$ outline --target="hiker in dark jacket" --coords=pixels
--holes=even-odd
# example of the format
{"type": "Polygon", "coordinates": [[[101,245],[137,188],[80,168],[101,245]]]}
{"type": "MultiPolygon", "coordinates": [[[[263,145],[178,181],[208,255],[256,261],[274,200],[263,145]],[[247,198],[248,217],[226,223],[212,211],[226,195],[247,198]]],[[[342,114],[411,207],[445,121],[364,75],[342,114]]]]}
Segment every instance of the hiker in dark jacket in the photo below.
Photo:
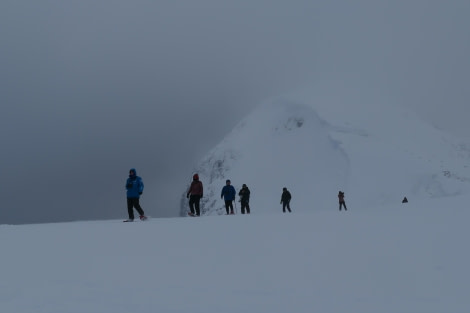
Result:
{"type": "Polygon", "coordinates": [[[290,211],[291,213],[290,203],[291,197],[292,199],[291,194],[287,189],[288,188],[284,187],[283,190],[281,197],[281,202],[280,202],[283,206],[283,211],[285,214],[286,210],[286,206],[289,213],[290,211]]]}
{"type": "Polygon", "coordinates": [[[203,196],[203,185],[199,178],[198,174],[197,173],[193,175],[193,180],[187,192],[187,198],[189,198],[189,203],[190,211],[188,214],[192,216],[200,216],[200,200],[203,196]]]}
{"type": "Polygon", "coordinates": [[[136,169],[132,168],[129,172],[129,177],[126,181],[127,199],[128,214],[129,218],[124,222],[133,222],[134,218],[134,213],[133,208],[135,208],[139,214],[141,220],[146,220],[147,218],[144,213],[144,212],[139,203],[139,199],[143,192],[144,186],[142,179],[136,173],[136,169]]]}
{"type": "Polygon", "coordinates": [[[222,189],[221,194],[221,198],[224,198],[226,211],[227,215],[232,214],[234,214],[233,203],[233,201],[235,201],[236,192],[235,188],[231,185],[231,181],[230,180],[226,180],[226,184],[222,189]]]}
{"type": "Polygon", "coordinates": [[[343,205],[344,207],[345,212],[347,209],[344,198],[345,196],[344,197],[344,192],[340,191],[339,191],[338,195],[339,203],[339,210],[340,212],[343,205]]]}
{"type": "Polygon", "coordinates": [[[250,208],[249,203],[250,195],[250,191],[246,184],[243,184],[242,187],[239,192],[241,207],[241,214],[245,214],[245,208],[247,214],[250,214],[250,208]]]}

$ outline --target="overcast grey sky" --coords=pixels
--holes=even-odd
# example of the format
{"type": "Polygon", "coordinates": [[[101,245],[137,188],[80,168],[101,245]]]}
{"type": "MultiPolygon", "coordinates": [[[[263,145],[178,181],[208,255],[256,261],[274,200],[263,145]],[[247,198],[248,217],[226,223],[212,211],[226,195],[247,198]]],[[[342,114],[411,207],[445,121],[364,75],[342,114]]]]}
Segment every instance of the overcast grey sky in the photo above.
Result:
{"type": "Polygon", "coordinates": [[[198,0],[164,1],[85,0],[79,1],[5,1],[0,2],[0,101],[2,110],[0,130],[2,183],[1,192],[0,223],[22,223],[126,217],[124,183],[130,167],[135,167],[147,185],[141,202],[147,214],[153,216],[170,216],[178,213],[179,198],[191,176],[193,165],[256,105],[264,100],[306,85],[320,93],[326,89],[335,91],[335,97],[350,102],[345,91],[353,86],[359,96],[355,101],[366,101],[369,93],[379,94],[387,103],[407,105],[422,112],[424,116],[458,132],[468,131],[470,54],[470,2],[466,0],[442,1],[364,1],[239,0],[235,1],[198,0]]]}

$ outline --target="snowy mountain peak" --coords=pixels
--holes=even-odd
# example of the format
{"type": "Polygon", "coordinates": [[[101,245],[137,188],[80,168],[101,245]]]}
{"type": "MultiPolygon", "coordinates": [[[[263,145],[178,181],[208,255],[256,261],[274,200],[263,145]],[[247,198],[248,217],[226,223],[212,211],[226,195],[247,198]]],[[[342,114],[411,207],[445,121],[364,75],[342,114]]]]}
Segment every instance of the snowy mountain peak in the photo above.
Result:
{"type": "MultiPolygon", "coordinates": [[[[263,104],[244,119],[215,147],[202,159],[196,168],[205,189],[201,205],[203,215],[223,214],[225,210],[220,194],[226,179],[230,179],[238,193],[243,183],[247,184],[251,191],[250,204],[253,212],[270,212],[281,209],[279,203],[283,187],[287,187],[293,195],[291,205],[294,211],[323,210],[337,209],[337,190],[346,191],[346,202],[350,201],[350,207],[363,209],[378,204],[396,203],[406,195],[409,199],[447,196],[468,193],[470,189],[470,144],[456,139],[424,122],[420,118],[403,108],[372,106],[351,108],[346,105],[334,107],[313,105],[306,101],[295,101],[287,99],[278,99],[263,104]]],[[[185,196],[181,202],[182,216],[189,210],[185,196]]]]}

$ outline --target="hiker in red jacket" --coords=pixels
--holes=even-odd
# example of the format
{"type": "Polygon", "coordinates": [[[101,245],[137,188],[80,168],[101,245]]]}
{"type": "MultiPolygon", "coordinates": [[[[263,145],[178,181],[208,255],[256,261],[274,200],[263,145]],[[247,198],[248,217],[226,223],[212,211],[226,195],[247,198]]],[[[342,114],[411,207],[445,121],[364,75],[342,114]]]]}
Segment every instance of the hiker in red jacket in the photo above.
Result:
{"type": "Polygon", "coordinates": [[[187,213],[191,216],[200,216],[200,200],[203,196],[203,185],[201,181],[199,181],[199,177],[197,173],[193,175],[193,180],[188,190],[187,194],[187,198],[189,198],[190,213],[187,213]]]}

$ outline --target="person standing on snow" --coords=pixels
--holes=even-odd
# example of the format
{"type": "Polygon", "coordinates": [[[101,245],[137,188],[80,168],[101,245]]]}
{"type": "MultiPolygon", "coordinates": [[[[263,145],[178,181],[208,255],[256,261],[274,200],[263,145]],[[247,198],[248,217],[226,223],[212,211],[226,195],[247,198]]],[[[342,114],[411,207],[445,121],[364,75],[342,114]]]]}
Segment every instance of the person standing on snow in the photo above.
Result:
{"type": "Polygon", "coordinates": [[[236,192],[235,188],[231,185],[231,181],[230,180],[226,180],[226,184],[222,189],[221,194],[221,198],[224,198],[226,211],[227,215],[232,214],[234,214],[233,203],[234,199],[235,201],[236,192]],[[229,211],[230,208],[230,213],[229,211]]]}
{"type": "Polygon", "coordinates": [[[242,187],[239,192],[241,207],[241,214],[245,214],[245,208],[247,214],[250,214],[249,197],[250,199],[250,191],[246,184],[243,184],[242,187]]]}
{"type": "Polygon", "coordinates": [[[128,214],[129,218],[123,222],[134,222],[134,213],[133,208],[135,208],[139,214],[142,221],[146,220],[147,218],[144,213],[144,212],[139,203],[140,196],[142,195],[144,187],[143,181],[142,181],[141,177],[137,176],[136,171],[133,167],[129,172],[129,177],[126,182],[125,186],[127,191],[127,200],[128,214]]]}
{"type": "Polygon", "coordinates": [[[344,192],[340,191],[339,191],[338,195],[339,203],[339,211],[341,211],[342,206],[344,206],[344,210],[347,211],[347,209],[344,198],[345,196],[344,197],[344,192]]]}
{"type": "Polygon", "coordinates": [[[288,188],[284,187],[283,190],[281,197],[281,201],[280,202],[283,206],[283,211],[285,214],[286,210],[286,206],[289,213],[290,211],[291,213],[290,203],[291,197],[292,199],[291,194],[287,189],[288,188]]]}
{"type": "Polygon", "coordinates": [[[201,181],[199,181],[199,177],[197,173],[193,175],[193,180],[188,190],[187,194],[187,198],[189,198],[189,202],[190,212],[188,212],[188,215],[193,216],[200,216],[200,200],[203,196],[203,185],[201,181]]]}

